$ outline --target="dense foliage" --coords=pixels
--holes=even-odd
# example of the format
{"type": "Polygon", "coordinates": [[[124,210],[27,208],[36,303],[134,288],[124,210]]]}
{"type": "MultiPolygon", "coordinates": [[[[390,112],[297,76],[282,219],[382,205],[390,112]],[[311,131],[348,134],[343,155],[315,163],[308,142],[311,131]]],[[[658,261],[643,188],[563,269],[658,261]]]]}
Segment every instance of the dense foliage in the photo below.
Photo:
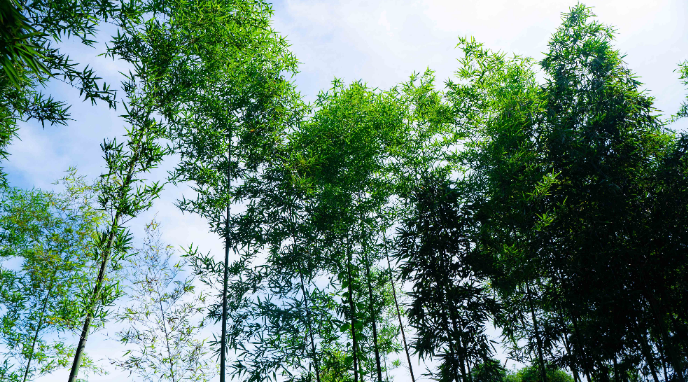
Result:
{"type": "MultiPolygon", "coordinates": [[[[372,89],[360,81],[348,85],[337,79],[310,104],[305,104],[291,80],[298,66],[286,40],[271,28],[271,5],[260,0],[185,0],[125,2],[3,2],[0,15],[7,27],[0,35],[0,157],[4,159],[19,118],[67,124],[67,106],[37,91],[37,86],[58,75],[79,88],[86,99],[103,99],[114,107],[114,93],[87,68],[79,69],[53,45],[64,35],[75,34],[88,46],[99,22],[110,22],[117,30],[105,53],[131,65],[121,84],[127,129],[122,142],[107,138],[102,145],[105,172],[92,186],[70,172],[63,182],[65,193],[16,189],[0,181],[0,353],[0,379],[28,381],[62,368],[70,368],[70,382],[86,371],[102,372],[98,363],[84,355],[89,334],[116,321],[125,327],[115,335],[129,350],[111,363],[145,380],[209,380],[217,374],[248,381],[383,382],[395,374],[457,382],[686,381],[688,370],[688,136],[672,131],[669,124],[688,115],[686,104],[665,120],[613,45],[614,29],[598,22],[589,8],[579,4],[565,13],[541,61],[492,51],[470,37],[458,40],[462,54],[455,77],[438,90],[431,70],[387,90],[372,89]],[[158,223],[148,225],[143,247],[137,250],[127,222],[151,208],[164,183],[151,181],[146,174],[167,160],[171,162],[168,184],[191,186],[176,207],[203,217],[224,247],[224,260],[190,243],[178,262],[177,253],[161,242],[158,223]],[[505,369],[509,360],[523,366],[518,372],[505,369]]],[[[678,66],[681,80],[688,85],[688,64],[678,66]]]]}

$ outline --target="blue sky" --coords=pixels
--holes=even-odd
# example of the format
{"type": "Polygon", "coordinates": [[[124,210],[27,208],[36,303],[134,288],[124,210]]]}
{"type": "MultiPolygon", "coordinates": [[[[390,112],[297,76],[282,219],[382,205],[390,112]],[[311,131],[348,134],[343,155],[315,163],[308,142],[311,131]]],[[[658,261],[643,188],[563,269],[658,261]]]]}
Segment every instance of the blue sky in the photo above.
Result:
{"type": "MultiPolygon", "coordinates": [[[[451,76],[457,65],[459,51],[455,49],[458,36],[473,36],[489,48],[541,59],[550,36],[560,23],[561,14],[577,2],[573,0],[490,0],[474,1],[336,0],[322,1],[284,0],[275,2],[274,27],[290,41],[293,51],[301,62],[300,73],[293,79],[307,100],[314,100],[318,91],[327,89],[335,76],[347,82],[361,80],[373,87],[388,88],[406,80],[412,72],[421,72],[428,68],[436,71],[438,85],[451,76]]],[[[678,63],[688,59],[688,2],[684,0],[598,0],[584,2],[592,7],[601,22],[615,26],[618,32],[616,47],[626,55],[625,60],[656,99],[656,107],[668,114],[675,113],[687,95],[675,71],[678,63]]],[[[99,145],[104,138],[119,136],[124,132],[119,110],[109,110],[104,105],[92,106],[79,100],[78,91],[54,80],[47,89],[51,94],[72,104],[71,112],[74,119],[68,126],[42,126],[33,122],[21,124],[19,137],[9,148],[10,158],[4,165],[14,186],[50,188],[69,166],[76,166],[82,174],[95,178],[104,169],[99,145]]],[[[198,217],[180,214],[172,204],[185,190],[168,186],[151,211],[132,223],[134,234],[142,234],[142,225],[156,214],[163,227],[163,240],[177,246],[187,246],[192,242],[221,257],[221,242],[207,233],[205,222],[198,217]]],[[[109,83],[119,84],[119,72],[128,69],[110,58],[96,57],[105,49],[101,43],[92,50],[67,42],[65,47],[77,62],[88,63],[109,83]]],[[[87,350],[97,358],[117,355],[118,345],[107,339],[113,330],[107,330],[94,335],[89,342],[87,350]]],[[[94,381],[111,381],[128,380],[127,376],[113,371],[109,376],[90,379],[94,381]]],[[[173,164],[171,160],[150,176],[154,179],[162,179],[173,164]]],[[[66,373],[60,372],[39,381],[66,379],[66,373]]],[[[688,120],[673,127],[679,130],[688,130],[688,120]]],[[[112,31],[106,28],[101,31],[103,41],[112,31]]]]}

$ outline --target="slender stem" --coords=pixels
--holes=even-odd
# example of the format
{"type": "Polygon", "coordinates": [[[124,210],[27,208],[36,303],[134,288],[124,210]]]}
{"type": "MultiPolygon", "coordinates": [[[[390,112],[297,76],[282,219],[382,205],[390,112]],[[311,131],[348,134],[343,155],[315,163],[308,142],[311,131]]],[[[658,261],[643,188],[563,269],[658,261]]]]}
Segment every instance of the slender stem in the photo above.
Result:
{"type": "MultiPolygon", "coordinates": [[[[456,353],[458,357],[461,369],[462,377],[463,381],[469,381],[469,376],[466,369],[465,347],[464,347],[462,342],[458,325],[457,320],[453,312],[452,308],[448,308],[451,321],[454,333],[456,337],[456,341],[457,349],[455,349],[456,353]]],[[[446,298],[446,290],[445,292],[445,298],[447,301],[447,306],[450,307],[449,302],[446,298]]]]}
{"type": "Polygon", "coordinates": [[[579,375],[577,366],[576,366],[572,356],[571,353],[570,345],[567,338],[567,337],[565,333],[562,337],[563,337],[563,341],[565,346],[566,353],[569,359],[569,366],[573,374],[574,380],[574,382],[580,382],[581,380],[579,375]]]}
{"type": "Polygon", "coordinates": [[[660,334],[664,344],[664,348],[674,369],[675,378],[679,382],[684,382],[683,369],[680,358],[678,355],[675,347],[669,336],[669,329],[666,324],[665,319],[668,315],[667,315],[662,303],[651,293],[643,293],[643,295],[649,304],[658,327],[660,330],[660,334]]]}
{"type": "MultiPolygon", "coordinates": [[[[313,334],[312,325],[312,317],[308,301],[308,296],[305,285],[303,274],[307,267],[304,263],[299,273],[302,293],[306,310],[307,318],[308,333],[310,337],[312,356],[312,360],[314,364],[316,375],[316,381],[320,382],[319,366],[313,334]]],[[[296,225],[297,223],[294,215],[293,203],[289,210],[289,214],[292,225],[291,229],[292,231],[291,235],[295,245],[296,242],[296,225]]]]}
{"type": "Polygon", "coordinates": [[[583,371],[586,377],[586,380],[589,382],[591,381],[590,372],[586,355],[583,351],[581,344],[581,339],[580,332],[578,328],[578,317],[574,314],[573,319],[574,332],[576,340],[576,345],[581,358],[582,356],[582,361],[583,371]]]}
{"type": "Polygon", "coordinates": [[[68,382],[76,382],[80,366],[83,358],[83,354],[88,337],[94,309],[100,297],[109,260],[114,244],[116,233],[119,229],[120,220],[123,215],[125,206],[124,200],[128,189],[132,184],[136,165],[139,161],[144,131],[145,129],[141,128],[137,130],[138,135],[133,137],[136,143],[128,164],[125,178],[120,187],[115,203],[118,203],[115,208],[115,215],[112,220],[109,229],[108,235],[102,255],[101,263],[95,287],[91,295],[78,345],[77,346],[69,377],[68,382]]]}
{"type": "Polygon", "coordinates": [[[350,245],[348,238],[347,239],[347,267],[349,298],[349,304],[351,319],[352,351],[353,362],[354,376],[354,382],[358,382],[358,370],[357,347],[357,343],[355,327],[355,310],[353,290],[352,269],[351,271],[352,263],[352,257],[350,245]]]}
{"type": "Polygon", "coordinates": [[[386,353],[384,357],[385,367],[385,381],[388,382],[390,381],[389,376],[389,369],[387,363],[387,355],[386,353]]]}
{"type": "Polygon", "coordinates": [[[165,312],[164,308],[162,304],[162,294],[160,293],[159,286],[157,286],[156,291],[158,295],[158,301],[162,319],[163,329],[165,337],[165,341],[168,354],[168,358],[170,369],[170,375],[172,382],[176,382],[174,374],[174,363],[172,359],[172,354],[170,348],[170,336],[166,326],[166,321],[165,312]]]}
{"type": "Polygon", "coordinates": [[[389,256],[386,244],[386,237],[385,239],[385,247],[386,255],[388,262],[388,267],[390,275],[390,280],[392,287],[393,292],[393,296],[401,333],[410,373],[412,382],[415,382],[415,379],[411,362],[410,355],[407,343],[399,306],[397,298],[394,280],[389,256]]]}
{"type": "MultiPolygon", "coordinates": [[[[39,333],[42,328],[46,309],[49,298],[52,291],[53,285],[52,280],[50,286],[43,301],[41,312],[39,320],[32,342],[31,349],[23,379],[23,382],[26,382],[27,380],[30,369],[30,365],[33,359],[35,346],[39,333]]],[[[56,272],[54,272],[53,277],[55,276],[56,272]]]]}
{"type": "Polygon", "coordinates": [[[369,297],[369,308],[372,322],[373,326],[373,332],[374,348],[376,363],[378,378],[378,382],[382,382],[382,374],[381,370],[380,357],[378,345],[378,336],[377,329],[376,320],[374,312],[374,304],[372,288],[371,284],[370,263],[368,254],[364,244],[364,254],[365,258],[364,260],[366,267],[366,274],[368,287],[369,297]]]}
{"type": "MultiPolygon", "coordinates": [[[[220,370],[220,382],[225,382],[226,358],[227,351],[226,346],[227,306],[227,295],[229,270],[228,266],[230,242],[230,201],[228,200],[226,208],[225,235],[225,247],[224,268],[223,285],[222,308],[221,348],[220,359],[221,359],[220,370]]],[[[227,190],[228,194],[227,196],[229,199],[229,190],[231,186],[231,133],[229,137],[227,157],[227,190]]]]}
{"type": "MultiPolygon", "coordinates": [[[[459,375],[457,357],[460,359],[462,368],[465,375],[465,369],[463,366],[463,360],[455,349],[454,338],[452,335],[452,327],[450,327],[449,319],[454,317],[447,310],[452,311],[449,309],[440,311],[442,323],[445,330],[447,342],[449,349],[449,356],[452,378],[455,382],[459,382],[459,375]]],[[[445,287],[439,287],[440,298],[444,303],[445,308],[450,306],[450,305],[446,295],[446,291],[445,287]]],[[[453,332],[458,332],[456,324],[452,318],[453,332]]],[[[436,285],[443,285],[442,280],[435,279],[436,285]]]]}
{"type": "MultiPolygon", "coordinates": [[[[460,382],[458,369],[459,367],[457,360],[458,355],[456,350],[455,350],[453,342],[450,340],[448,340],[449,353],[450,357],[450,364],[452,377],[455,382],[460,382]]],[[[448,329],[448,323],[445,315],[444,319],[445,323],[448,329]]]]}
{"type": "Polygon", "coordinates": [[[663,371],[664,381],[668,381],[668,373],[667,373],[665,349],[663,342],[663,341],[660,336],[658,343],[660,347],[659,351],[660,353],[660,358],[662,366],[663,371]]]}
{"type": "Polygon", "coordinates": [[[617,358],[615,353],[613,360],[614,374],[614,382],[621,382],[619,376],[619,372],[617,358]]]}
{"type": "Polygon", "coordinates": [[[647,362],[653,377],[654,382],[659,382],[659,380],[655,366],[654,358],[651,353],[651,351],[646,340],[646,336],[644,335],[637,337],[641,347],[641,351],[647,362]]]}
{"type": "MultiPolygon", "coordinates": [[[[443,295],[442,297],[445,302],[445,308],[448,312],[450,320],[451,320],[452,328],[447,327],[447,330],[450,347],[451,349],[452,341],[455,341],[456,349],[455,349],[461,369],[461,377],[464,382],[468,381],[468,375],[466,369],[466,359],[467,347],[462,343],[461,330],[459,330],[458,320],[456,316],[456,309],[453,303],[450,299],[451,293],[449,289],[452,284],[452,279],[445,274],[445,277],[437,278],[436,281],[438,285],[441,285],[443,295]]],[[[440,264],[443,269],[450,269],[450,261],[445,257],[441,258],[440,264]]],[[[455,377],[458,382],[458,373],[455,368],[455,377]]]]}
{"type": "Polygon", "coordinates": [[[317,382],[320,382],[319,366],[318,361],[314,340],[313,332],[312,327],[312,319],[310,310],[305,286],[302,273],[300,273],[300,277],[302,292],[304,299],[304,303],[306,308],[307,318],[308,331],[310,335],[311,348],[313,361],[315,365],[316,377],[317,382]]]}
{"type": "Polygon", "coordinates": [[[537,345],[538,354],[541,377],[544,382],[547,382],[547,377],[544,362],[543,349],[543,345],[536,316],[534,310],[532,299],[528,282],[526,282],[526,294],[535,332],[537,345]]]}
{"type": "Polygon", "coordinates": [[[119,210],[112,222],[102,259],[97,281],[93,291],[84,323],[70,373],[68,382],[76,382],[77,377],[80,366],[83,359],[83,354],[88,337],[91,323],[93,316],[93,310],[100,296],[110,255],[114,241],[115,232],[118,227],[121,214],[119,210]]]}

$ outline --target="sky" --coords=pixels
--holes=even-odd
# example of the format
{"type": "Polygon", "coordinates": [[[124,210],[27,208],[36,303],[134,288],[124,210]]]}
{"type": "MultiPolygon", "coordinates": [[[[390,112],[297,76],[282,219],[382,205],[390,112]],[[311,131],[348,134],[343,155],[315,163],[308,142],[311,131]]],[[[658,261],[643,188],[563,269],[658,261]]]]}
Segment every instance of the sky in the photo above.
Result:
{"type": "MultiPolygon", "coordinates": [[[[274,2],[274,27],[290,41],[292,50],[301,63],[294,82],[306,100],[313,101],[320,91],[327,90],[335,77],[348,82],[360,80],[372,87],[387,89],[407,80],[412,73],[435,70],[438,86],[453,76],[460,53],[455,47],[459,36],[473,36],[488,48],[541,60],[549,39],[561,21],[561,14],[577,3],[573,0],[483,0],[479,1],[335,0],[322,1],[284,0],[274,2]]],[[[688,0],[597,0],[585,2],[603,23],[613,25],[617,30],[616,47],[624,54],[627,65],[639,78],[647,92],[656,99],[655,106],[666,115],[676,113],[687,92],[678,81],[677,64],[688,59],[688,0]]],[[[94,178],[100,174],[104,166],[99,145],[106,138],[121,137],[125,126],[118,116],[123,110],[109,110],[102,103],[96,106],[80,101],[77,90],[53,80],[45,91],[71,104],[72,121],[66,126],[41,126],[35,122],[21,123],[18,140],[9,147],[10,161],[3,163],[12,185],[27,188],[36,187],[50,189],[69,166],[76,166],[81,174],[94,178]]],[[[134,234],[141,237],[143,225],[154,217],[162,224],[163,240],[173,245],[186,247],[193,242],[203,250],[222,256],[221,240],[207,233],[207,224],[199,217],[179,212],[173,204],[187,190],[169,185],[150,211],[131,223],[134,234]]],[[[76,61],[92,66],[106,82],[116,85],[121,79],[119,72],[128,70],[121,62],[97,56],[105,50],[101,42],[93,50],[68,41],[63,45],[76,61]]],[[[92,336],[86,349],[94,358],[115,357],[122,348],[110,339],[114,330],[109,328],[92,336]]],[[[150,176],[152,180],[162,180],[175,163],[173,157],[150,176]]],[[[90,378],[95,382],[128,380],[127,375],[113,370],[108,376],[90,378]]],[[[44,377],[38,381],[67,380],[65,371],[44,377]]],[[[683,120],[672,127],[677,130],[688,131],[688,120],[683,120]]],[[[98,41],[105,41],[112,31],[104,27],[98,41]]],[[[405,381],[407,377],[397,376],[397,381],[405,381]]]]}

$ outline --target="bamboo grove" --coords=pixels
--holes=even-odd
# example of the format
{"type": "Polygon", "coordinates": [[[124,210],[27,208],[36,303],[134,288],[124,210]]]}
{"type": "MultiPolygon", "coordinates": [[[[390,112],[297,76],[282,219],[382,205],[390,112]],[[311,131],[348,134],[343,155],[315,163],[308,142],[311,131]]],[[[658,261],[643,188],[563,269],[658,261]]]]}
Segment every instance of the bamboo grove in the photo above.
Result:
{"type": "MultiPolygon", "coordinates": [[[[71,169],[58,184],[64,191],[13,188],[2,173],[0,200],[0,380],[25,382],[68,368],[70,382],[104,372],[103,363],[88,356],[90,334],[112,324],[125,325],[116,338],[131,349],[109,363],[146,381],[301,381],[324,382],[426,380],[473,382],[512,381],[622,381],[685,382],[688,375],[688,135],[671,130],[671,124],[687,115],[688,101],[671,117],[662,116],[613,44],[614,32],[581,3],[565,13],[541,61],[493,51],[471,38],[459,38],[456,76],[440,86],[429,69],[390,89],[372,89],[362,81],[346,84],[337,79],[311,103],[305,102],[292,81],[299,65],[286,40],[271,28],[272,7],[261,0],[82,1],[32,2],[1,0],[0,155],[8,161],[7,149],[25,119],[67,125],[69,105],[41,92],[40,86],[55,77],[79,89],[85,99],[124,109],[125,137],[102,141],[104,172],[93,182],[71,169]],[[183,211],[201,216],[224,249],[222,254],[202,252],[203,243],[190,244],[180,257],[160,239],[164,225],[152,221],[139,239],[127,223],[153,207],[164,187],[191,186],[175,206],[183,211]],[[116,27],[105,54],[130,65],[121,82],[122,100],[91,68],[73,62],[57,45],[63,36],[78,35],[82,44],[93,45],[101,22],[116,27]],[[146,175],[163,163],[173,163],[168,179],[153,182],[146,175]],[[499,353],[524,366],[517,372],[508,370],[499,353]]],[[[676,69],[688,88],[688,63],[676,69]]]]}

